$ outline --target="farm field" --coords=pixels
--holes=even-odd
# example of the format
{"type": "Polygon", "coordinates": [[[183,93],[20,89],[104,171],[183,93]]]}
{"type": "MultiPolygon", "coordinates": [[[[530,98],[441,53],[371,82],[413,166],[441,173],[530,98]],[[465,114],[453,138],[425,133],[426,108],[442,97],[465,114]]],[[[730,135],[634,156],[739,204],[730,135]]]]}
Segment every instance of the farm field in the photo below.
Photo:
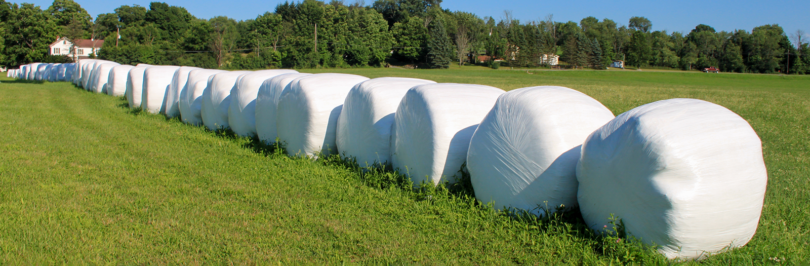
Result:
{"type": "MultiPolygon", "coordinates": [[[[340,161],[290,158],[251,139],[207,131],[156,115],[130,111],[124,99],[86,92],[68,83],[40,83],[0,78],[0,264],[291,264],[337,263],[390,264],[668,264],[662,256],[615,236],[599,237],[589,232],[573,212],[548,220],[514,219],[481,206],[462,193],[443,190],[415,191],[403,188],[390,173],[366,175],[340,161]]],[[[370,78],[388,76],[413,77],[445,82],[484,84],[508,90],[537,85],[559,85],[579,90],[597,99],[617,115],[638,106],[658,100],[673,98],[699,98],[722,105],[743,116],[761,137],[769,178],[765,204],[757,233],[748,246],[699,261],[706,264],[810,264],[810,104],[810,76],[711,74],[687,72],[493,70],[479,67],[455,68],[447,70],[416,70],[369,68],[347,69],[306,69],[298,71],[316,73],[333,72],[359,74],[370,78]]]]}

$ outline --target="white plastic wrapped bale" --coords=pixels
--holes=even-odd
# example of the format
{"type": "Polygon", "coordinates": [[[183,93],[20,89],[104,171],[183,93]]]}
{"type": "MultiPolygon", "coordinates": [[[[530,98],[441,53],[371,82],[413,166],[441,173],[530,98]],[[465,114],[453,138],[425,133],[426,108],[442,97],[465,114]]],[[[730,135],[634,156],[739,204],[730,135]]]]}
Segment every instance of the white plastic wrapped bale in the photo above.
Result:
{"type": "Polygon", "coordinates": [[[428,80],[407,78],[376,78],[358,84],[350,91],[345,100],[338,120],[336,138],[336,145],[340,154],[349,157],[353,157],[362,166],[371,165],[390,162],[391,130],[394,120],[394,114],[402,99],[410,88],[420,85],[436,83],[428,80]]]}
{"type": "Polygon", "coordinates": [[[202,98],[201,114],[204,125],[209,129],[214,131],[220,128],[229,128],[228,117],[228,111],[230,104],[230,93],[240,76],[244,74],[250,73],[250,71],[236,71],[234,72],[226,72],[213,75],[210,80],[209,84],[204,91],[202,98]]]}
{"type": "Polygon", "coordinates": [[[83,59],[85,60],[81,60],[74,65],[74,72],[73,83],[77,85],[78,86],[83,87],[83,80],[85,75],[88,75],[85,72],[87,65],[91,64],[97,60],[91,59],[83,59]]]}
{"type": "Polygon", "coordinates": [[[28,65],[22,65],[20,68],[21,70],[17,78],[20,79],[25,79],[27,76],[28,70],[29,72],[30,66],[28,65]]]}
{"type": "Polygon", "coordinates": [[[86,90],[90,90],[89,86],[90,84],[92,74],[96,64],[101,63],[100,61],[102,60],[94,60],[89,62],[88,62],[82,66],[81,77],[81,87],[85,89],[86,90]]]}
{"type": "Polygon", "coordinates": [[[543,215],[545,210],[552,212],[558,207],[571,208],[577,205],[577,190],[576,167],[580,154],[580,146],[591,133],[615,117],[612,112],[596,100],[580,92],[568,88],[551,86],[543,86],[513,90],[500,96],[492,109],[483,120],[471,138],[467,158],[467,164],[476,198],[484,203],[493,202],[497,210],[511,207],[530,211],[536,215],[543,215]]]}
{"type": "Polygon", "coordinates": [[[164,115],[170,118],[175,117],[180,115],[180,112],[178,103],[180,98],[180,94],[182,89],[185,85],[188,79],[189,72],[201,68],[183,66],[178,68],[173,75],[172,80],[169,87],[164,100],[165,110],[164,115]]]}
{"type": "Polygon", "coordinates": [[[258,92],[263,82],[276,76],[284,74],[299,73],[294,70],[285,70],[280,69],[276,70],[265,70],[257,71],[245,74],[241,77],[230,92],[230,101],[228,113],[228,122],[231,129],[238,135],[251,137],[256,135],[255,114],[256,100],[258,92]]]}
{"type": "Polygon", "coordinates": [[[176,66],[155,66],[147,68],[144,72],[142,94],[141,101],[141,105],[142,109],[150,113],[154,114],[165,113],[165,107],[164,103],[167,92],[175,72],[180,67],[176,66]]]}
{"type": "Polygon", "coordinates": [[[498,98],[504,91],[490,86],[463,84],[428,84],[414,87],[406,93],[397,109],[393,129],[391,157],[393,167],[404,173],[417,185],[424,182],[436,185],[441,182],[456,183],[457,173],[465,161],[471,137],[479,124],[492,108],[498,98]]]}
{"type": "Polygon", "coordinates": [[[47,70],[50,65],[51,64],[42,63],[44,64],[41,64],[37,65],[37,68],[35,76],[35,80],[40,81],[46,80],[45,79],[45,75],[47,74],[47,70]]]}
{"type": "Polygon", "coordinates": [[[61,77],[61,81],[71,81],[74,79],[74,75],[77,63],[71,63],[66,65],[69,65],[65,67],[63,74],[61,77]]]}
{"type": "Polygon", "coordinates": [[[185,86],[181,89],[180,98],[178,105],[181,115],[181,120],[185,123],[193,125],[199,125],[203,123],[201,114],[202,104],[202,96],[209,83],[209,78],[216,74],[226,72],[223,70],[201,69],[189,71],[188,79],[185,86]]]}
{"type": "Polygon", "coordinates": [[[114,67],[121,64],[115,63],[103,63],[96,66],[95,72],[94,79],[91,86],[92,90],[97,93],[106,93],[106,84],[107,84],[110,72],[114,67]]]}
{"type": "Polygon", "coordinates": [[[51,82],[55,82],[59,80],[58,79],[59,70],[62,66],[62,64],[60,63],[56,63],[52,65],[51,65],[48,70],[47,80],[51,82]]]}
{"type": "Polygon", "coordinates": [[[127,83],[129,72],[135,67],[130,65],[117,65],[112,68],[109,72],[107,80],[106,93],[109,95],[118,97],[126,94],[127,87],[127,83]]]}
{"type": "Polygon", "coordinates": [[[99,71],[96,70],[98,70],[100,65],[110,63],[115,63],[110,61],[104,60],[97,60],[92,63],[92,64],[88,69],[88,74],[86,82],[86,86],[85,88],[89,91],[96,91],[95,84],[99,71]]]}
{"type": "Polygon", "coordinates": [[[294,80],[300,77],[311,75],[307,73],[292,73],[277,76],[263,82],[257,94],[255,113],[256,134],[258,138],[266,144],[271,144],[275,142],[278,136],[277,127],[277,106],[283,91],[289,89],[289,84],[294,80]]]}
{"type": "Polygon", "coordinates": [[[51,81],[51,74],[56,64],[52,64],[48,63],[50,64],[45,64],[45,66],[42,73],[41,74],[40,80],[45,81],[51,81]]]}
{"type": "Polygon", "coordinates": [[[142,99],[141,101],[143,86],[143,78],[145,70],[152,66],[140,66],[140,65],[130,69],[127,80],[127,85],[125,94],[130,108],[133,109],[141,107],[142,99]]]}
{"type": "Polygon", "coordinates": [[[581,158],[577,167],[577,178],[579,182],[578,199],[583,218],[589,227],[595,230],[611,227],[609,218],[613,215],[622,221],[627,234],[640,238],[643,242],[657,245],[658,251],[670,258],[693,259],[745,245],[754,236],[762,210],[767,180],[760,139],[748,123],[735,113],[719,105],[696,99],[671,99],[643,105],[620,115],[591,134],[583,144],[581,158]]]}
{"type": "Polygon", "coordinates": [[[55,64],[51,71],[50,80],[54,82],[59,81],[63,81],[64,73],[67,64],[55,64]]]}
{"type": "Polygon", "coordinates": [[[355,85],[369,79],[362,76],[346,74],[316,74],[300,77],[291,82],[289,89],[282,91],[277,108],[277,130],[280,141],[285,144],[288,155],[304,155],[315,158],[320,154],[326,155],[337,153],[336,142],[337,121],[347,94],[355,85]]]}

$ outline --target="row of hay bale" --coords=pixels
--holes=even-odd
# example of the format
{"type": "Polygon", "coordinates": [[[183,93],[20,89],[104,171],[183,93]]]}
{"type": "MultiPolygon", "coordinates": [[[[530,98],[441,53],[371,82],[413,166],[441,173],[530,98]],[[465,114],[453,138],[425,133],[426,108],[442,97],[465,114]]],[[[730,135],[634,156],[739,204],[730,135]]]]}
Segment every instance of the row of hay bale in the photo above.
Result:
{"type": "Polygon", "coordinates": [[[555,211],[557,207],[570,208],[578,206],[587,225],[597,231],[612,230],[611,217],[621,218],[626,233],[656,246],[668,258],[696,258],[745,245],[755,233],[762,209],[767,179],[760,140],[749,124],[735,113],[719,105],[696,99],[670,99],[643,105],[615,117],[611,111],[595,99],[569,88],[551,86],[529,87],[506,92],[500,89],[482,85],[437,83],[428,80],[390,77],[370,79],[366,77],[346,74],[308,74],[290,70],[230,71],[174,66],[124,65],[102,60],[83,60],[75,66],[74,83],[88,90],[126,97],[131,107],[179,118],[190,125],[203,125],[211,130],[229,128],[241,136],[256,136],[265,143],[283,142],[289,155],[314,157],[336,153],[354,158],[361,164],[390,163],[416,183],[457,182],[457,171],[466,163],[476,197],[484,203],[492,202],[498,209],[513,208],[528,210],[538,215],[555,211]]]}
{"type": "Polygon", "coordinates": [[[53,82],[70,80],[72,78],[75,64],[71,63],[30,63],[32,64],[21,65],[19,69],[11,69],[7,71],[7,77],[35,81],[48,81],[53,82]]]}

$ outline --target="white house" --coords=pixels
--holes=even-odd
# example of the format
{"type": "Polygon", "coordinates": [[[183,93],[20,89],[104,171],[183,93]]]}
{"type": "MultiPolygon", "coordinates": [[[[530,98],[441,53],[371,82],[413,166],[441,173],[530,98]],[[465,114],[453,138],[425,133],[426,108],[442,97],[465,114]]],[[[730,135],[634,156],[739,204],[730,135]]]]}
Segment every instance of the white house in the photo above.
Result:
{"type": "Polygon", "coordinates": [[[554,54],[543,54],[540,60],[539,64],[544,65],[554,66],[558,65],[559,60],[559,56],[554,54]]]}
{"type": "MultiPolygon", "coordinates": [[[[97,55],[103,44],[105,40],[98,40],[78,39],[76,43],[76,54],[79,59],[87,58],[90,54],[97,55]]],[[[56,41],[50,45],[50,55],[63,55],[73,57],[73,54],[71,54],[71,50],[72,42],[66,38],[62,37],[57,37],[56,41]]]]}

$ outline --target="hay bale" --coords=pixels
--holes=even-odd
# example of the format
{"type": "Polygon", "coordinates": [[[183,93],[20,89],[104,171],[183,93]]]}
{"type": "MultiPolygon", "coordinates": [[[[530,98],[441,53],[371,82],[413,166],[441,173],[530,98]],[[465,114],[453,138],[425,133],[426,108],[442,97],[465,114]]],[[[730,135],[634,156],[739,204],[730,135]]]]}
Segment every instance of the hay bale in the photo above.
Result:
{"type": "Polygon", "coordinates": [[[577,190],[576,167],[580,154],[580,147],[587,136],[595,130],[614,118],[612,112],[596,100],[582,93],[568,88],[552,86],[542,86],[514,90],[501,95],[492,109],[482,121],[471,139],[467,157],[467,165],[476,198],[485,203],[493,202],[496,209],[503,209],[511,207],[530,211],[537,215],[545,214],[544,210],[554,212],[557,207],[571,208],[577,206],[577,190]]]}
{"type": "Polygon", "coordinates": [[[228,116],[229,127],[238,135],[251,137],[256,135],[255,114],[256,99],[259,89],[263,82],[276,76],[283,74],[298,73],[296,70],[284,70],[279,69],[275,70],[269,70],[257,71],[245,74],[241,77],[230,93],[231,100],[229,105],[228,116]]]}
{"type": "Polygon", "coordinates": [[[129,106],[131,109],[140,108],[142,103],[143,78],[145,70],[152,66],[142,66],[138,65],[130,70],[127,80],[127,85],[125,94],[128,101],[129,106]]]}
{"type": "Polygon", "coordinates": [[[235,71],[231,72],[218,73],[212,76],[209,84],[203,92],[201,114],[204,125],[210,130],[214,131],[221,128],[229,128],[228,117],[228,111],[230,103],[230,93],[240,76],[244,74],[250,73],[250,71],[235,71]]]}
{"type": "Polygon", "coordinates": [[[350,91],[345,100],[338,121],[336,137],[336,145],[340,154],[355,159],[362,166],[371,165],[390,162],[391,130],[394,120],[394,114],[402,99],[409,89],[418,85],[434,83],[433,81],[409,78],[394,78],[387,77],[371,79],[358,84],[350,91]]]}
{"type": "Polygon", "coordinates": [[[284,90],[289,89],[289,84],[297,78],[304,76],[311,75],[306,73],[291,73],[277,76],[263,82],[257,94],[255,110],[255,117],[256,133],[259,139],[266,144],[272,144],[276,141],[278,134],[276,126],[278,101],[284,90]]]}
{"type": "Polygon", "coordinates": [[[170,84],[175,72],[180,67],[176,66],[153,66],[148,68],[144,71],[143,90],[142,89],[141,105],[142,109],[150,113],[154,114],[165,113],[165,98],[170,84]]]}
{"type": "Polygon", "coordinates": [[[344,74],[316,74],[297,78],[290,85],[290,89],[283,92],[278,103],[277,114],[277,130],[280,141],[286,144],[286,152],[291,155],[304,155],[316,158],[318,154],[327,155],[337,152],[336,145],[336,132],[337,120],[340,114],[343,103],[347,94],[355,85],[369,79],[363,76],[344,74]]]}
{"type": "Polygon", "coordinates": [[[196,67],[191,67],[183,66],[176,70],[174,74],[166,95],[164,104],[165,106],[165,110],[164,115],[170,118],[182,115],[180,114],[179,106],[180,94],[186,83],[188,79],[188,74],[193,70],[201,69],[196,67]]]}
{"type": "Polygon", "coordinates": [[[656,244],[659,252],[670,258],[693,259],[745,245],[754,236],[761,213],[767,184],[767,173],[763,159],[761,142],[756,133],[744,119],[722,106],[696,99],[670,99],[643,105],[620,115],[591,134],[583,144],[581,158],[577,166],[578,200],[583,219],[590,228],[597,230],[611,227],[609,218],[614,215],[623,222],[625,232],[649,244],[656,244]]]}
{"type": "Polygon", "coordinates": [[[130,65],[118,65],[113,67],[109,73],[107,81],[106,94],[117,97],[126,95],[128,76],[129,78],[129,72],[135,67],[130,65]]]}
{"type": "Polygon", "coordinates": [[[391,156],[393,167],[408,176],[417,185],[424,182],[436,185],[444,181],[456,183],[457,173],[465,161],[471,137],[478,125],[492,108],[498,97],[505,92],[490,86],[463,84],[427,84],[416,86],[408,91],[397,108],[393,130],[391,156]]]}
{"type": "Polygon", "coordinates": [[[181,118],[184,123],[195,125],[199,125],[203,123],[201,114],[202,102],[202,96],[209,83],[210,78],[215,74],[227,72],[223,70],[201,69],[189,71],[188,79],[185,86],[181,89],[180,98],[178,105],[181,114],[181,118]]]}

